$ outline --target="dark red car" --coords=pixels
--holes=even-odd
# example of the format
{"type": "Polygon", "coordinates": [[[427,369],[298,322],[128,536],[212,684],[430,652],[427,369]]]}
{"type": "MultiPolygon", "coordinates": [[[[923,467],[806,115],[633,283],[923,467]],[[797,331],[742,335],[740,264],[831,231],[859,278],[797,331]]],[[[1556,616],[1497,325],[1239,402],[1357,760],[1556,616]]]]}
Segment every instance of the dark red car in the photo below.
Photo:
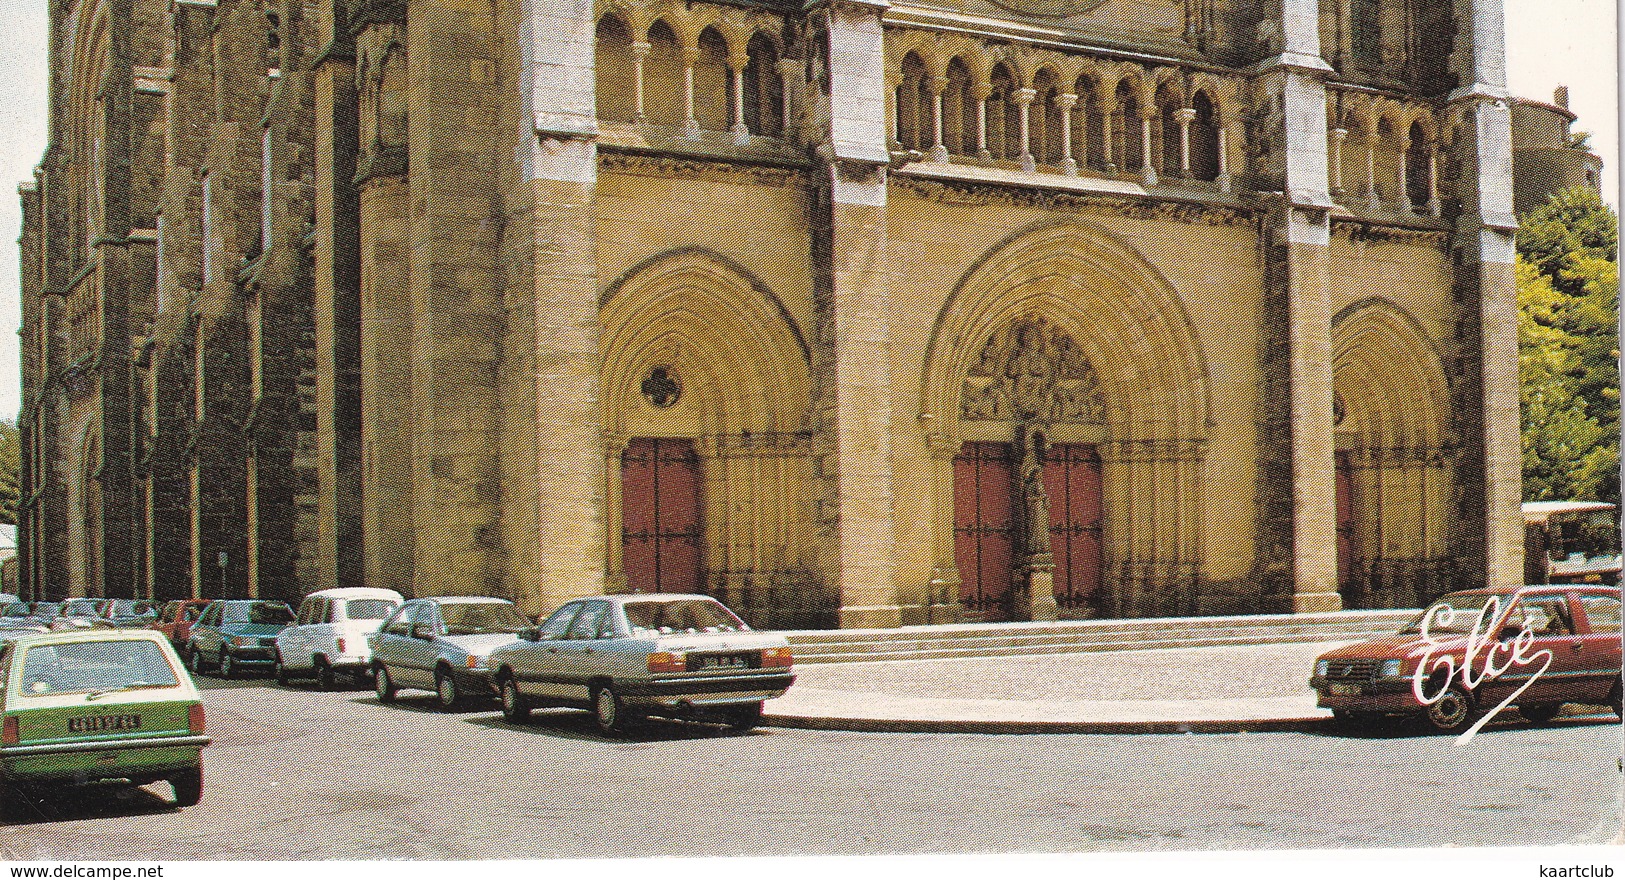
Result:
{"type": "Polygon", "coordinates": [[[203,610],[212,600],[208,599],[169,600],[164,606],[157,620],[149,627],[164,633],[178,652],[184,656],[192,625],[196,622],[203,610]]]}
{"type": "Polygon", "coordinates": [[[1566,703],[1611,707],[1617,715],[1621,710],[1621,588],[1602,585],[1552,584],[1514,588],[1469,590],[1444,595],[1396,635],[1332,650],[1318,657],[1310,683],[1318,695],[1317,704],[1347,723],[1373,723],[1388,715],[1420,716],[1441,732],[1463,731],[1504,702],[1525,718],[1538,723],[1552,719],[1566,703]]]}

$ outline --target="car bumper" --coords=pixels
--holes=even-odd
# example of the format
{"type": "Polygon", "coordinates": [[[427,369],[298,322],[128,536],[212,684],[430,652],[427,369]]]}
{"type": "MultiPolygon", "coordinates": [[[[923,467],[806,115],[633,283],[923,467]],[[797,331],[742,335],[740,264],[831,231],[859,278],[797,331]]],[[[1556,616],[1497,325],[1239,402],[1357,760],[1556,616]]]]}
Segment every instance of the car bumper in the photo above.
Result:
{"type": "Polygon", "coordinates": [[[10,782],[65,781],[81,783],[112,779],[158,779],[168,773],[201,765],[201,749],[212,741],[207,735],[171,737],[8,746],[0,749],[0,775],[10,782]]]}
{"type": "Polygon", "coordinates": [[[1410,713],[1422,711],[1425,707],[1415,698],[1410,678],[1378,680],[1358,683],[1334,682],[1315,676],[1310,683],[1317,693],[1317,706],[1329,709],[1356,712],[1410,713]]]}
{"type": "Polygon", "coordinates": [[[671,708],[717,706],[757,702],[782,696],[796,679],[792,673],[740,676],[693,676],[643,681],[624,682],[618,689],[623,697],[634,704],[657,705],[671,708]]]}

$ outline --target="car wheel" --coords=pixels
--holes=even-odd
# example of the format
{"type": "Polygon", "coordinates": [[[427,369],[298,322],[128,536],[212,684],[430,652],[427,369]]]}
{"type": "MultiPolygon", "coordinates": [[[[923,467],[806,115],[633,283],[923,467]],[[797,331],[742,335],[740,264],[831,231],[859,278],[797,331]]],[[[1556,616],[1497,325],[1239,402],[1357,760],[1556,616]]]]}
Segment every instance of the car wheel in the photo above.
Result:
{"type": "Polygon", "coordinates": [[[1615,715],[1625,721],[1625,712],[1622,712],[1622,691],[1625,691],[1625,686],[1620,681],[1616,681],[1609,698],[1609,703],[1615,715]]]}
{"type": "Polygon", "coordinates": [[[337,685],[336,675],[331,667],[324,658],[316,658],[314,662],[314,676],[316,680],[318,689],[327,691],[336,689],[337,685]]]}
{"type": "Polygon", "coordinates": [[[460,706],[462,698],[453,675],[445,667],[436,670],[435,680],[437,701],[440,708],[446,711],[454,710],[460,706]]]}
{"type": "Polygon", "coordinates": [[[726,723],[731,730],[743,733],[751,730],[760,724],[763,712],[763,703],[757,702],[742,706],[730,708],[726,715],[726,723]]]}
{"type": "Polygon", "coordinates": [[[375,692],[380,702],[385,703],[393,702],[396,698],[397,690],[385,666],[378,664],[375,670],[374,678],[375,692]]]}
{"type": "Polygon", "coordinates": [[[275,657],[274,674],[274,678],[277,684],[283,686],[289,685],[290,681],[290,676],[281,656],[279,651],[275,657]]]}
{"type": "Polygon", "coordinates": [[[504,719],[512,723],[522,723],[530,716],[531,708],[525,702],[518,689],[516,681],[510,677],[506,677],[502,680],[500,688],[502,712],[504,719]]]}
{"type": "Polygon", "coordinates": [[[188,807],[195,806],[201,799],[203,788],[203,774],[201,766],[197,768],[186,771],[168,780],[173,790],[176,807],[188,807]]]}
{"type": "Polygon", "coordinates": [[[1538,724],[1543,724],[1553,719],[1559,712],[1562,704],[1552,703],[1522,705],[1518,706],[1518,713],[1531,722],[1538,724]]]}
{"type": "Polygon", "coordinates": [[[235,677],[238,671],[237,664],[232,654],[223,650],[220,656],[218,666],[220,677],[227,679],[231,679],[235,677]]]}
{"type": "Polygon", "coordinates": [[[189,667],[194,675],[201,675],[204,673],[203,662],[201,658],[201,653],[194,647],[188,651],[189,667]]]}
{"type": "Polygon", "coordinates": [[[635,722],[632,714],[610,686],[604,684],[594,689],[592,696],[593,711],[598,728],[603,734],[610,735],[623,733],[635,722]]]}
{"type": "Polygon", "coordinates": [[[1451,684],[1437,701],[1427,707],[1425,716],[1428,723],[1436,730],[1443,733],[1456,733],[1468,727],[1473,722],[1475,715],[1473,702],[1467,692],[1457,685],[1451,684]]]}

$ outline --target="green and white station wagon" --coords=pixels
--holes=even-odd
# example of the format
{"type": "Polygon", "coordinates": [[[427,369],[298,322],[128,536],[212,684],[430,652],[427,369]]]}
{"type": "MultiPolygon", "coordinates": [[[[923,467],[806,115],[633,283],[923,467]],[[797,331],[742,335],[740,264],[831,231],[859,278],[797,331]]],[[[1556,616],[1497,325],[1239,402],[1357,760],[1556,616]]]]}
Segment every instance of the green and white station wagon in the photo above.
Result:
{"type": "Polygon", "coordinates": [[[56,786],[120,780],[139,785],[164,780],[172,785],[177,806],[191,806],[200,801],[203,783],[201,749],[210,742],[198,691],[163,633],[144,630],[83,630],[21,635],[0,649],[0,702],[3,706],[3,729],[0,733],[0,779],[14,788],[56,786]]]}

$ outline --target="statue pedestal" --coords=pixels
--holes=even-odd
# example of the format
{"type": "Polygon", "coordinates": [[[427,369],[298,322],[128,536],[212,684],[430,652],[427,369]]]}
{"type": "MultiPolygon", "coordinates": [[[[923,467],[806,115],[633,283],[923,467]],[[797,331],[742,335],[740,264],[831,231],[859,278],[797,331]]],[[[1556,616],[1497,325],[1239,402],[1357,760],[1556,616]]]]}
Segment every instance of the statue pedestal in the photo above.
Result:
{"type": "Polygon", "coordinates": [[[1014,593],[1014,617],[1019,620],[1042,621],[1053,621],[1057,619],[1057,609],[1053,588],[1053,564],[1047,554],[1043,557],[1036,557],[1018,570],[1014,593]]]}

